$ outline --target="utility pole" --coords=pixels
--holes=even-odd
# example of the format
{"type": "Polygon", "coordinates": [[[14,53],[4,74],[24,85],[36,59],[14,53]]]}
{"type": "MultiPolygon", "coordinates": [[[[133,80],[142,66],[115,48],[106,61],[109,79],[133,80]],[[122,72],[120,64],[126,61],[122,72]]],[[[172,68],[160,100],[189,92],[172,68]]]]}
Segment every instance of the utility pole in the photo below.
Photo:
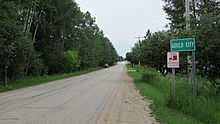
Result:
{"type": "Polygon", "coordinates": [[[189,0],[185,0],[185,9],[186,13],[185,11],[186,21],[186,29],[189,30],[190,30],[190,9],[189,0]]]}
{"type": "MultiPolygon", "coordinates": [[[[189,0],[185,0],[185,16],[186,26],[186,30],[190,30],[190,11],[189,8],[190,10],[189,5],[189,0]]],[[[192,85],[192,75],[191,77],[192,73],[191,75],[192,70],[188,62],[188,82],[190,85],[191,87],[192,85]]],[[[189,52],[187,59],[189,60],[187,61],[191,61],[191,56],[189,52]]]]}
{"type": "MultiPolygon", "coordinates": [[[[196,86],[197,88],[196,79],[196,71],[195,56],[195,51],[192,51],[192,58],[191,56],[192,60],[192,70],[189,66],[188,64],[189,77],[189,81],[191,85],[192,84],[193,91],[193,95],[196,96],[197,94],[197,90],[196,86]]],[[[189,0],[185,0],[185,8],[186,14],[185,12],[186,20],[186,29],[189,30],[190,30],[190,7],[189,0]]]]}

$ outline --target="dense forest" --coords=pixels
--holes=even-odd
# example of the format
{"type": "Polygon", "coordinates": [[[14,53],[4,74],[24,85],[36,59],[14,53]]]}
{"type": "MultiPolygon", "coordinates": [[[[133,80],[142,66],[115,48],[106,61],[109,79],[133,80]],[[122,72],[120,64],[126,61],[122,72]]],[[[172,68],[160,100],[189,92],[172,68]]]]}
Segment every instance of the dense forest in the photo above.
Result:
{"type": "Polygon", "coordinates": [[[93,67],[102,66],[106,63],[113,64],[117,58],[116,50],[110,41],[95,23],[95,18],[93,18],[89,12],[83,13],[78,6],[77,3],[72,0],[0,0],[0,67],[0,82],[6,82],[9,80],[15,80],[24,77],[66,73],[93,67]]]}
{"type": "MultiPolygon", "coordinates": [[[[164,10],[167,14],[167,19],[170,20],[170,24],[167,24],[168,30],[160,31],[152,33],[148,30],[146,33],[145,39],[137,42],[133,47],[131,52],[127,53],[126,57],[131,63],[138,64],[140,60],[142,65],[146,65],[154,68],[158,70],[162,75],[166,76],[171,70],[168,69],[166,65],[167,63],[167,54],[170,50],[170,39],[192,38],[196,39],[196,61],[197,74],[201,75],[208,78],[211,81],[216,93],[220,92],[220,80],[219,82],[220,74],[220,13],[220,4],[219,0],[190,0],[190,30],[186,30],[185,9],[185,2],[182,0],[164,0],[165,4],[163,7],[164,10]]],[[[188,63],[187,56],[190,52],[180,52],[180,67],[181,68],[177,69],[178,73],[188,73],[188,63]]]]}

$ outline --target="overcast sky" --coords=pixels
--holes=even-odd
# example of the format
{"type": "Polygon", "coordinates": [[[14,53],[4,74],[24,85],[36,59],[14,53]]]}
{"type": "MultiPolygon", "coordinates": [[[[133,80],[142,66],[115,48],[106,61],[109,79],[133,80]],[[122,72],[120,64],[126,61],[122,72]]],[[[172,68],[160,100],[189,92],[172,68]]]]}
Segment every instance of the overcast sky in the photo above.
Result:
{"type": "Polygon", "coordinates": [[[96,23],[100,28],[100,29],[104,31],[105,36],[109,38],[118,52],[118,54],[125,57],[125,54],[130,51],[137,39],[134,37],[143,36],[146,34],[147,29],[150,29],[152,33],[153,32],[165,29],[164,27],[168,22],[168,20],[166,20],[166,15],[162,9],[163,4],[162,0],[76,0],[76,1],[83,12],[89,11],[93,17],[97,18],[96,19],[96,23]]]}

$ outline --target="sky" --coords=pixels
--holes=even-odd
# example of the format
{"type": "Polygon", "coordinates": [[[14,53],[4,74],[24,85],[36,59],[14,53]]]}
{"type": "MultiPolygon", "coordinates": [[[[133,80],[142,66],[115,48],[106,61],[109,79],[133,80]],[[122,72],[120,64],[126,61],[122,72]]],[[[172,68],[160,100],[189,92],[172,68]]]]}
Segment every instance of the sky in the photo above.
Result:
{"type": "Polygon", "coordinates": [[[148,29],[152,32],[160,31],[166,28],[164,26],[170,22],[166,19],[166,15],[162,8],[163,4],[162,0],[75,0],[78,4],[80,8],[83,12],[89,11],[94,18],[96,19],[96,23],[99,27],[104,32],[105,36],[109,38],[113,44],[117,51],[119,55],[125,57],[126,53],[131,51],[131,49],[138,40],[136,37],[144,37],[148,29]]]}

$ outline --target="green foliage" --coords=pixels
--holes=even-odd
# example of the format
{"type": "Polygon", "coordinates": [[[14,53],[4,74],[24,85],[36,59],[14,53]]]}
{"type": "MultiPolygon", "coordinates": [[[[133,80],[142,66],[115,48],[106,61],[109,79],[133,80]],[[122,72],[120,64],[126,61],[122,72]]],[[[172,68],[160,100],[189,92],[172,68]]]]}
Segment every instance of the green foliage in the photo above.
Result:
{"type": "Polygon", "coordinates": [[[220,24],[219,19],[220,21],[220,4],[219,0],[206,0],[190,1],[191,21],[190,20],[191,30],[189,31],[185,31],[184,28],[185,27],[184,14],[185,10],[184,9],[184,1],[178,0],[164,0],[166,4],[165,3],[164,9],[165,11],[168,15],[168,19],[171,20],[170,27],[171,25],[171,32],[175,33],[174,37],[172,38],[180,38],[195,37],[197,46],[196,55],[197,56],[199,73],[206,76],[215,84],[212,85],[215,85],[219,83],[217,81],[220,75],[220,66],[219,62],[220,58],[219,57],[220,53],[218,49],[220,48],[220,44],[219,37],[220,32],[219,28],[220,24]]]}
{"type": "Polygon", "coordinates": [[[165,12],[166,12],[168,16],[167,19],[171,21],[170,25],[172,29],[182,29],[184,28],[186,24],[185,23],[184,12],[185,14],[185,1],[181,0],[162,0],[165,1],[166,4],[165,5],[163,8],[165,12]]]}
{"type": "Polygon", "coordinates": [[[117,61],[124,61],[124,58],[121,56],[117,56],[117,61]]]}
{"type": "Polygon", "coordinates": [[[30,72],[30,75],[36,76],[40,76],[42,73],[43,67],[44,69],[44,64],[42,59],[40,58],[35,58],[31,64],[29,71],[30,70],[29,74],[30,72]]]}
{"type": "MultiPolygon", "coordinates": [[[[202,122],[190,116],[188,116],[168,107],[166,104],[167,104],[166,100],[169,93],[167,95],[166,93],[170,91],[169,83],[165,83],[168,82],[169,82],[169,80],[168,76],[164,77],[156,71],[152,69],[149,70],[148,73],[156,74],[155,79],[155,80],[150,83],[141,80],[142,74],[145,71],[141,70],[139,72],[135,71],[128,71],[128,74],[133,78],[135,85],[142,95],[147,97],[147,99],[149,99],[153,101],[151,106],[150,106],[153,111],[152,112],[152,113],[160,123],[171,124],[202,124],[202,122]]],[[[128,66],[129,70],[133,70],[135,69],[130,67],[132,66],[128,66]]]]}
{"type": "Polygon", "coordinates": [[[150,33],[147,37],[146,35],[146,39],[135,44],[135,46],[133,47],[131,52],[126,55],[127,60],[131,62],[132,63],[138,64],[138,60],[139,61],[144,65],[156,68],[158,70],[165,76],[168,72],[167,68],[166,67],[166,55],[169,50],[169,39],[170,37],[168,32],[162,31],[161,32],[157,32],[152,34],[150,33]]]}
{"type": "Polygon", "coordinates": [[[74,51],[67,51],[60,55],[60,57],[58,61],[59,61],[58,64],[58,66],[57,67],[60,72],[61,73],[72,72],[78,70],[79,66],[78,53],[74,51]]]}
{"type": "Polygon", "coordinates": [[[55,75],[47,75],[36,77],[27,77],[11,82],[8,83],[8,86],[1,86],[0,89],[0,93],[3,92],[9,91],[17,89],[26,87],[33,86],[41,84],[46,83],[53,81],[60,80],[62,79],[71,77],[79,75],[88,73],[99,69],[101,68],[92,68],[88,69],[79,71],[71,72],[72,73],[67,73],[55,75]]]}
{"type": "MultiPolygon", "coordinates": [[[[169,45],[170,47],[169,41],[172,39],[177,39],[188,38],[192,37],[196,39],[196,60],[197,62],[196,67],[197,73],[203,76],[208,78],[212,83],[209,87],[215,87],[215,94],[219,96],[220,90],[220,81],[219,83],[220,75],[220,50],[219,52],[220,44],[220,10],[220,2],[217,0],[206,0],[190,1],[190,6],[191,14],[190,12],[191,19],[190,21],[191,29],[186,31],[185,27],[186,23],[184,14],[185,12],[185,2],[181,0],[164,0],[165,4],[164,9],[168,16],[168,18],[171,22],[170,27],[167,31],[161,31],[153,33],[147,32],[145,39],[136,43],[133,48],[131,52],[127,53],[126,59],[132,63],[136,64],[140,61],[142,65],[155,68],[157,70],[165,77],[171,70],[166,68],[166,63],[167,59],[165,54],[170,51],[169,45]]],[[[188,65],[187,56],[190,52],[180,52],[180,67],[177,71],[177,73],[186,74],[188,71],[188,65]]]]}
{"type": "Polygon", "coordinates": [[[192,88],[188,83],[186,77],[182,76],[177,76],[176,85],[176,89],[175,100],[171,91],[171,75],[169,75],[165,77],[156,71],[151,69],[148,69],[144,71],[140,71],[140,74],[145,75],[146,73],[150,74],[151,78],[155,78],[153,80],[149,80],[143,81],[151,85],[156,88],[160,91],[162,92],[164,101],[165,101],[166,106],[176,110],[180,112],[191,116],[203,122],[208,124],[213,123],[211,124],[216,124],[220,123],[219,115],[220,111],[219,102],[220,104],[219,97],[220,96],[215,96],[213,92],[214,92],[214,88],[212,88],[206,84],[210,83],[208,80],[203,77],[199,77],[197,81],[198,83],[198,92],[199,96],[195,97],[191,94],[192,88]]]}
{"type": "Polygon", "coordinates": [[[1,12],[0,23],[1,28],[0,31],[0,71],[1,75],[0,76],[0,81],[9,77],[10,79],[14,79],[27,75],[27,64],[28,58],[29,58],[35,54],[34,47],[33,49],[33,44],[31,41],[30,33],[23,32],[22,29],[22,23],[17,13],[18,13],[19,9],[19,6],[14,3],[16,2],[10,1],[11,2],[3,1],[0,6],[0,14],[1,12]]]}
{"type": "MultiPolygon", "coordinates": [[[[146,70],[142,72],[142,76],[141,80],[148,83],[153,83],[154,80],[155,82],[156,77],[155,72],[151,71],[146,71],[146,70]]],[[[149,69],[152,70],[151,68],[146,69],[149,70],[149,69]]],[[[140,72],[140,71],[139,70],[139,72],[140,72]]]]}
{"type": "Polygon", "coordinates": [[[28,76],[38,76],[44,74],[52,74],[70,72],[85,68],[91,68],[99,66],[103,66],[103,64],[113,64],[117,58],[117,54],[115,49],[108,38],[105,37],[104,34],[95,23],[95,20],[89,12],[84,13],[80,11],[80,9],[75,1],[69,0],[30,0],[23,1],[19,0],[17,1],[1,1],[0,10],[0,62],[0,82],[6,82],[7,80],[16,80],[28,76]]]}

